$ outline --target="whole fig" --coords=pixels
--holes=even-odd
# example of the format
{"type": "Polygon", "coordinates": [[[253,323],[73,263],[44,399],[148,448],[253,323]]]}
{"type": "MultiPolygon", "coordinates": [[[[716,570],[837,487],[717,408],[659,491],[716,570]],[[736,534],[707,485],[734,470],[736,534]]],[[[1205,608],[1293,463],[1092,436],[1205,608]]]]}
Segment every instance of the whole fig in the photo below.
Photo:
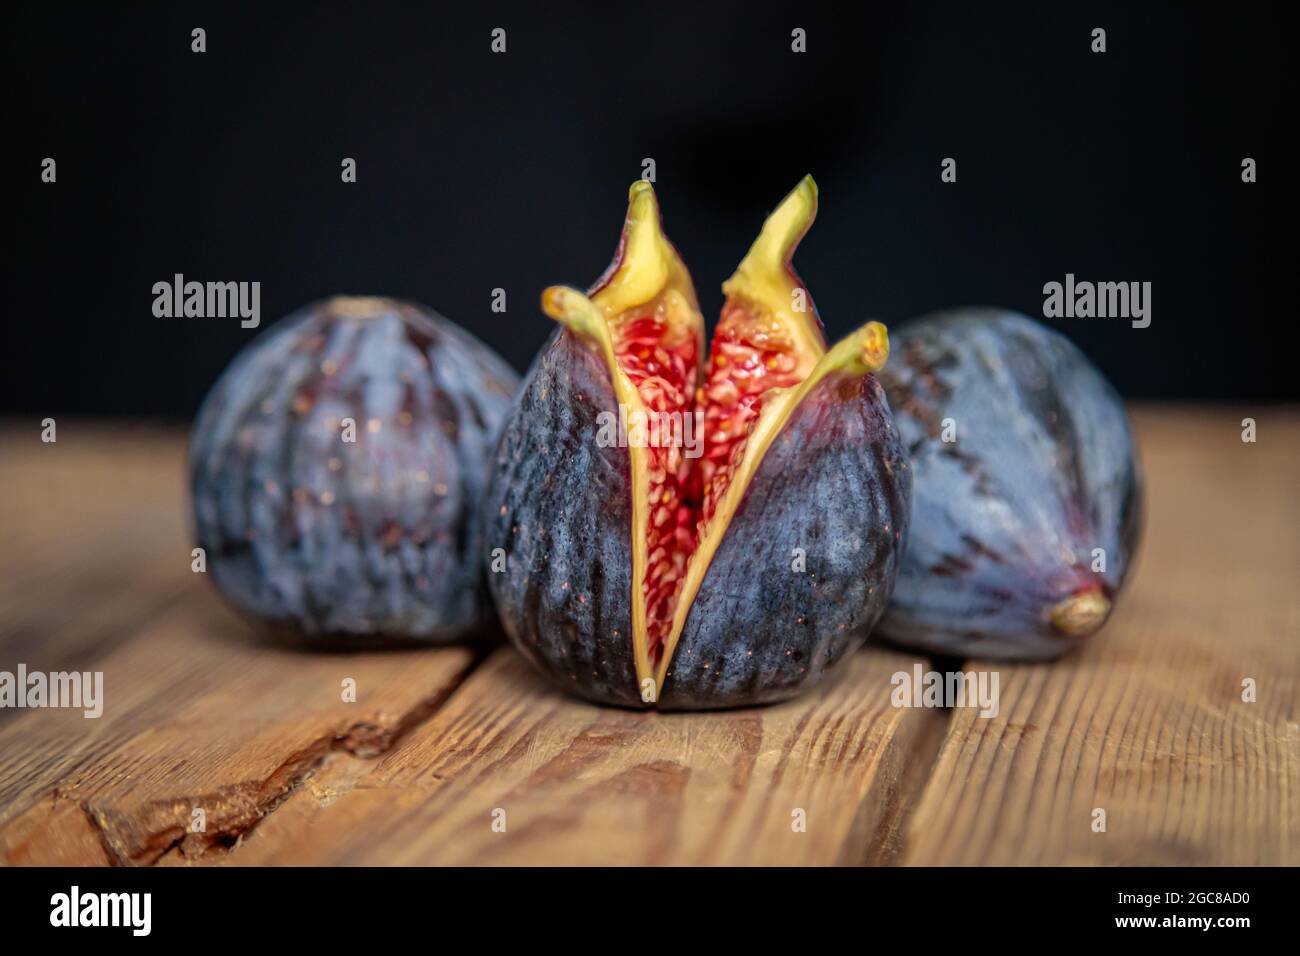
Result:
{"type": "Polygon", "coordinates": [[[939,653],[996,658],[1044,659],[1058,656],[1104,625],[1129,570],[1140,534],[1142,484],[1133,437],[1123,404],[1106,380],[1067,339],[1023,315],[991,309],[970,309],[932,315],[903,324],[895,339],[894,361],[881,376],[914,470],[914,504],[910,537],[891,605],[879,631],[902,645],[939,653]]]}
{"type": "Polygon", "coordinates": [[[488,547],[504,549],[505,561],[488,578],[507,632],[526,657],[563,687],[596,702],[668,708],[716,708],[781,700],[810,686],[867,637],[888,600],[908,519],[910,475],[882,390],[871,373],[886,362],[889,341],[883,325],[869,323],[828,351],[808,292],[789,263],[816,210],[816,187],[808,177],[776,209],[735,274],[723,287],[727,299],[706,361],[702,318],[688,272],[663,232],[651,185],[635,183],[614,264],[587,294],[562,286],[545,290],[542,309],[561,324],[528,373],[497,452],[487,498],[488,547]]]}
{"type": "Polygon", "coordinates": [[[246,346],[212,388],[196,419],[189,453],[196,534],[215,584],[234,606],[260,619],[319,637],[449,641],[477,627],[491,610],[482,579],[481,504],[490,454],[517,384],[516,374],[485,345],[437,314],[416,305],[382,298],[337,297],[308,307],[282,321],[246,346]]]}

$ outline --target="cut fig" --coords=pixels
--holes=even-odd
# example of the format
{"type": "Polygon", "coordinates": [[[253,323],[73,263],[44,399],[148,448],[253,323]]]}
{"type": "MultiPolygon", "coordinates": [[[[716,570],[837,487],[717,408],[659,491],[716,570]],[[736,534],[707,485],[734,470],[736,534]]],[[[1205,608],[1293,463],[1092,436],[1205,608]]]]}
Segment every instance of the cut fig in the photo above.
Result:
{"type": "Polygon", "coordinates": [[[872,374],[888,357],[888,334],[880,323],[868,323],[828,352],[811,298],[790,264],[794,249],[816,215],[817,187],[808,177],[774,211],[734,275],[723,285],[726,301],[706,359],[703,322],[688,272],[664,234],[651,185],[634,183],[622,237],[612,266],[588,293],[557,285],[542,294],[543,310],[562,324],[529,373],[500,445],[487,497],[489,546],[506,550],[506,568],[488,577],[508,634],[534,663],[573,691],[602,702],[696,708],[731,706],[782,699],[817,681],[831,665],[864,640],[887,603],[909,514],[910,474],[884,395],[872,374]],[[610,420],[635,423],[622,443],[597,440],[610,420]]]}

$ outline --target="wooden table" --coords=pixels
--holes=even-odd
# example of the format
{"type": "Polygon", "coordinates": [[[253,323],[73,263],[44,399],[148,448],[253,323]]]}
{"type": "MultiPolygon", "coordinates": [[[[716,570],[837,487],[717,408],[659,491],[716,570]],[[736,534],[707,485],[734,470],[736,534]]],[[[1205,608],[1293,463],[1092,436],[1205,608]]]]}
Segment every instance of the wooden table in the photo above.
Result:
{"type": "Polygon", "coordinates": [[[1147,535],[1132,587],[1108,627],[1067,660],[1047,665],[964,664],[1000,672],[1001,714],[892,707],[890,677],[924,659],[875,646],[858,653],[826,687],[787,705],[719,714],[659,715],[597,708],[550,690],[510,648],[482,654],[462,648],[356,654],[309,653],[263,643],[192,568],[183,476],[184,433],[152,426],[60,421],[57,444],[41,444],[39,421],[9,421],[0,435],[0,669],[103,671],[107,703],[100,720],[66,710],[0,710],[0,859],[11,864],[834,864],[1300,864],[1300,410],[1144,408],[1135,411],[1149,482],[1147,535]],[[1258,442],[1242,443],[1240,420],[1249,414],[1258,420],[1258,442]],[[342,701],[344,679],[356,680],[357,702],[342,701]],[[1245,678],[1256,681],[1257,700],[1241,699],[1245,678]],[[1095,808],[1105,810],[1106,831],[1094,832],[1095,808]]]}

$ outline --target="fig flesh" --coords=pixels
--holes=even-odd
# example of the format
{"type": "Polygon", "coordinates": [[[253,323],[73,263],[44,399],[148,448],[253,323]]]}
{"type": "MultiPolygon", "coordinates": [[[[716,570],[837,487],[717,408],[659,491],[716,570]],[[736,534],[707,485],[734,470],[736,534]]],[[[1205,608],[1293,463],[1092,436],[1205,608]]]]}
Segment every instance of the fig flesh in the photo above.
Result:
{"type": "Polygon", "coordinates": [[[439,315],[415,305],[381,298],[337,297],[306,308],[270,328],[246,347],[214,385],[197,416],[189,451],[195,525],[209,572],[227,600],[253,617],[323,640],[365,643],[382,639],[440,642],[457,639],[490,620],[491,608],[482,577],[481,505],[489,458],[519,380],[489,348],[439,315]]]}
{"type": "Polygon", "coordinates": [[[543,293],[543,310],[561,324],[527,376],[499,446],[487,497],[488,548],[504,548],[507,566],[488,577],[506,632],[534,664],[570,691],[599,702],[667,708],[718,708],[784,699],[817,682],[830,667],[865,640],[888,600],[908,519],[910,474],[884,395],[873,375],[889,355],[886,329],[873,321],[828,351],[812,300],[789,262],[816,211],[816,187],[808,177],[772,213],[739,269],[723,287],[727,303],[706,355],[703,320],[688,272],[662,230],[657,203],[649,183],[634,184],[615,262],[588,293],[556,286],[543,293]],[[602,428],[616,417],[634,422],[625,442],[601,441],[602,428]],[[703,424],[701,442],[687,442],[694,421],[703,424]],[[637,439],[635,422],[652,426],[637,439]]]}
{"type": "Polygon", "coordinates": [[[1135,444],[1123,405],[1110,385],[1069,340],[1021,314],[991,309],[968,309],[928,316],[903,324],[895,336],[893,361],[880,375],[914,469],[914,504],[910,537],[893,598],[879,632],[899,644],[931,652],[992,658],[1041,659],[1057,657],[1103,626],[1125,581],[1140,537],[1142,486],[1135,444]]]}

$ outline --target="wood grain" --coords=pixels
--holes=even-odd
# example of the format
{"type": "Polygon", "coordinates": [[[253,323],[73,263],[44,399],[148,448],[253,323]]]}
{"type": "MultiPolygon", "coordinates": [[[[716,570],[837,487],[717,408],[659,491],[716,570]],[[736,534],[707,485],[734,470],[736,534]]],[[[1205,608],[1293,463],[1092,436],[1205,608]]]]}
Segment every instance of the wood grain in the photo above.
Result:
{"type": "Polygon", "coordinates": [[[0,860],[9,863],[151,863],[173,850],[189,858],[219,854],[262,820],[333,752],[371,760],[438,706],[474,662],[465,648],[360,654],[309,653],[272,644],[222,605],[203,576],[192,572],[184,522],[183,433],[113,428],[86,430],[61,427],[58,446],[42,446],[14,428],[4,431],[4,477],[12,490],[4,505],[5,550],[0,565],[10,573],[0,578],[0,668],[13,669],[20,660],[33,670],[74,667],[104,672],[104,716],[87,720],[79,710],[0,710],[0,860]],[[343,701],[343,678],[356,681],[356,702],[343,701]],[[206,815],[204,832],[190,832],[195,807],[206,815]]]}
{"type": "Polygon", "coordinates": [[[1188,412],[1152,408],[1136,416],[1148,479],[1146,539],[1133,583],[1111,622],[1076,655],[1048,665],[1014,666],[970,661],[971,668],[999,671],[1002,712],[992,720],[958,709],[918,810],[909,822],[907,863],[919,864],[1299,864],[1300,852],[1300,512],[1300,415],[1294,410],[1188,412]],[[1258,418],[1258,442],[1241,442],[1241,419],[1249,414],[1258,418]],[[1259,684],[1256,703],[1242,702],[1242,681],[1250,677],[1259,684]],[[1105,833],[1092,830],[1095,808],[1105,810],[1105,833]]]}
{"type": "Polygon", "coordinates": [[[944,718],[939,712],[895,709],[889,703],[890,675],[911,665],[914,658],[884,651],[855,654],[832,682],[797,702],[735,712],[689,715],[644,713],[597,707],[565,697],[542,682],[513,651],[503,649],[478,670],[438,713],[341,795],[332,787],[327,805],[305,791],[290,802],[303,804],[267,823],[232,860],[241,863],[564,864],[775,864],[865,862],[872,856],[874,835],[910,796],[902,789],[907,761],[930,759],[944,718]],[[494,811],[504,811],[505,832],[493,831],[494,811]],[[800,810],[807,825],[801,833],[794,826],[800,810]]]}
{"type": "Polygon", "coordinates": [[[265,645],[189,568],[181,436],[121,428],[64,430],[56,449],[23,437],[8,470],[18,490],[5,507],[14,512],[1,565],[23,572],[12,584],[0,583],[0,659],[53,668],[71,660],[104,670],[109,702],[100,721],[61,711],[15,713],[0,731],[0,859],[10,863],[377,862],[860,862],[892,859],[907,810],[939,742],[945,715],[889,707],[889,676],[915,659],[886,651],[858,655],[835,683],[792,705],[726,714],[663,716],[597,708],[560,695],[536,677],[512,651],[501,649],[440,707],[474,663],[467,650],[343,655],[309,654],[265,645]],[[356,677],[362,700],[347,705],[338,698],[343,676],[356,677]],[[491,811],[500,806],[508,814],[505,834],[493,832],[491,811]],[[207,814],[204,833],[189,832],[195,807],[207,814]],[[794,827],[796,811],[807,819],[801,833],[794,827]]]}
{"type": "MultiPolygon", "coordinates": [[[[70,666],[101,653],[136,631],[194,583],[183,493],[184,433],[178,430],[123,423],[59,422],[58,442],[42,443],[38,418],[0,426],[0,669],[11,670],[19,660],[46,671],[70,666]]],[[[14,716],[14,710],[0,710],[0,723],[14,716]]]]}
{"type": "Polygon", "coordinates": [[[298,788],[330,754],[341,752],[373,760],[441,703],[471,665],[472,653],[461,648],[363,654],[305,653],[246,641],[246,626],[201,592],[93,666],[105,672],[105,716],[93,721],[67,710],[30,711],[0,730],[0,858],[10,863],[49,863],[66,856],[65,833],[83,833],[88,817],[101,843],[83,862],[98,862],[105,849],[110,863],[153,863],[174,847],[194,858],[230,847],[298,788]],[[190,832],[196,807],[206,815],[204,832],[190,832]],[[343,680],[356,681],[356,702],[344,701],[343,680]]]}
{"type": "Polygon", "coordinates": [[[814,694],[780,706],[715,714],[649,714],[590,706],[553,691],[507,648],[480,661],[466,648],[338,654],[276,646],[224,607],[202,575],[191,573],[181,430],[61,421],[58,445],[42,445],[30,421],[0,427],[0,669],[93,669],[105,672],[106,713],[96,721],[66,710],[0,711],[0,864],[314,864],[1291,863],[1300,862],[1300,552],[1295,489],[1300,486],[1300,410],[1257,410],[1259,442],[1242,445],[1237,411],[1155,408],[1136,415],[1148,476],[1148,527],[1135,579],[1111,623],[1076,655],[1046,666],[967,664],[1000,672],[1001,712],[997,718],[890,706],[890,677],[920,660],[904,653],[868,647],[814,694]],[[1258,701],[1243,703],[1241,681],[1257,680],[1258,701]],[[358,701],[341,699],[345,677],[357,680],[358,701]],[[1106,810],[1106,832],[1092,832],[1094,807],[1106,810]],[[196,806],[207,816],[203,832],[190,832],[196,806]]]}

